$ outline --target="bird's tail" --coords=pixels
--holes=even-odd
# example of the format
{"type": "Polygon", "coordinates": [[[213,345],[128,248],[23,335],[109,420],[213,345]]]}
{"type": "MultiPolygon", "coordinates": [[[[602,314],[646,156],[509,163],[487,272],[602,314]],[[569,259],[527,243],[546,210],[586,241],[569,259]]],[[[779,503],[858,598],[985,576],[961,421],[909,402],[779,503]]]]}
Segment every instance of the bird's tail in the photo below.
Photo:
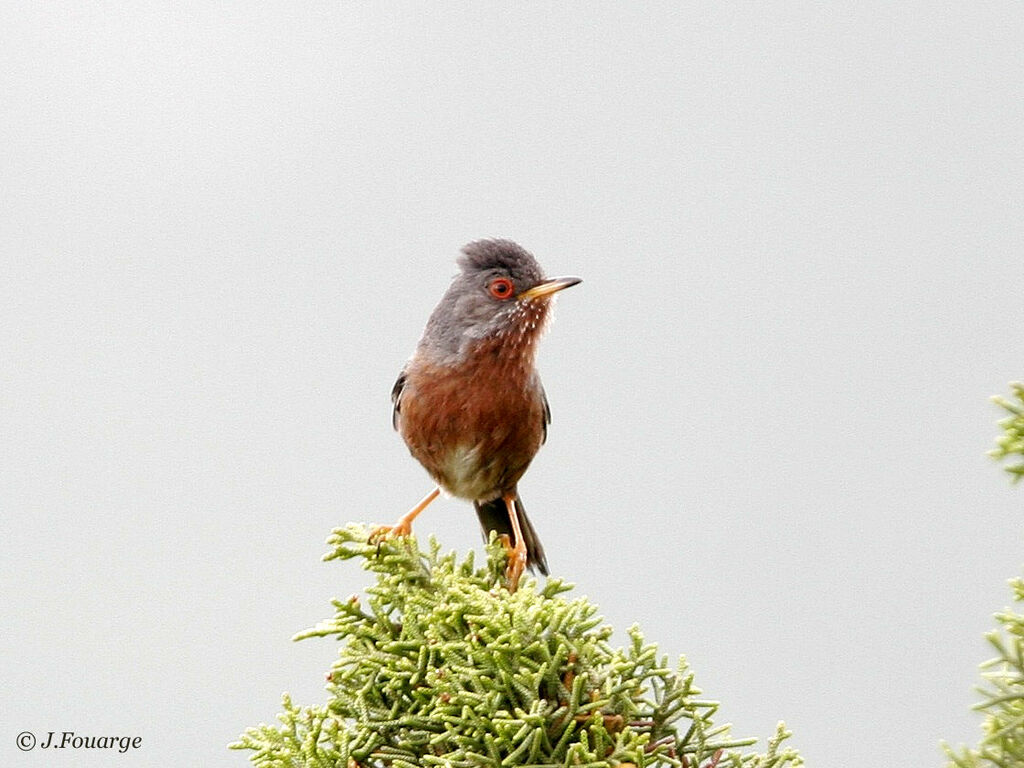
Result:
{"type": "MultiPolygon", "coordinates": [[[[504,498],[499,498],[486,502],[474,502],[485,540],[489,538],[490,531],[495,531],[500,535],[507,535],[510,541],[514,541],[514,534],[504,498]]],[[[544,551],[537,534],[526,514],[523,504],[517,496],[513,502],[527,551],[527,566],[531,571],[538,570],[544,575],[548,575],[548,568],[544,551]]]]}

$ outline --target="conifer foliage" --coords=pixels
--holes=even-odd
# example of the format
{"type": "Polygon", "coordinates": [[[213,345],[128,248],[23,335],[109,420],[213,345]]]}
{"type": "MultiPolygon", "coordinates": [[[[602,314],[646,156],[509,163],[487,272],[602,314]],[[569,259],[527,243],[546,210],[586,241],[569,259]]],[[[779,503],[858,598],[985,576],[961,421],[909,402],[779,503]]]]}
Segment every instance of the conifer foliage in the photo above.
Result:
{"type": "MultiPolygon", "coordinates": [[[[982,665],[983,685],[978,689],[983,698],[974,708],[984,713],[983,736],[977,749],[963,749],[959,753],[946,746],[950,767],[971,768],[1004,768],[1024,766],[1024,616],[1018,611],[1008,609],[995,615],[1001,629],[990,632],[986,637],[996,651],[996,656],[982,665]]],[[[1024,580],[1019,578],[1010,581],[1016,603],[1024,602],[1024,580]]]]}
{"type": "MultiPolygon", "coordinates": [[[[1010,414],[999,422],[1004,432],[997,439],[997,448],[990,450],[988,454],[999,461],[1011,456],[1019,458],[1024,456],[1024,383],[1014,382],[1010,384],[1015,401],[1001,396],[994,396],[992,400],[1010,414]]],[[[1024,463],[1009,464],[1004,467],[1012,476],[1014,482],[1018,482],[1024,475],[1024,463]]]]}
{"type": "Polygon", "coordinates": [[[583,598],[570,599],[571,586],[555,578],[542,585],[525,577],[514,594],[501,586],[505,563],[502,547],[492,539],[486,565],[475,569],[471,553],[460,562],[454,554],[442,555],[435,539],[424,553],[412,537],[368,545],[366,529],[353,525],[333,531],[326,559],[358,559],[377,576],[365,602],[356,597],[334,602],[335,615],[295,638],[337,637],[341,642],[338,658],[328,676],[328,700],[324,705],[300,707],[285,696],[279,724],[250,727],[231,748],[251,750],[250,760],[259,768],[411,768],[415,766],[489,767],[510,766],[647,766],[779,768],[802,765],[799,757],[782,743],[790,736],[781,723],[762,754],[750,749],[755,740],[730,737],[729,726],[711,722],[719,704],[701,698],[684,658],[672,669],[634,625],[626,648],[611,647],[612,629],[603,624],[595,606],[583,598]]]}
{"type": "MultiPolygon", "coordinates": [[[[983,698],[974,708],[984,713],[983,736],[977,748],[956,751],[944,744],[952,768],[999,768],[1024,766],[1024,612],[1008,608],[995,615],[999,628],[987,634],[986,638],[995,650],[996,656],[981,665],[983,684],[977,689],[983,698]]],[[[998,422],[1003,432],[997,439],[997,448],[988,452],[995,460],[1003,460],[1010,456],[1024,457],[1024,383],[1014,382],[1009,384],[1016,402],[996,395],[991,399],[1010,414],[998,422]]],[[[1024,579],[1015,578],[1009,582],[1017,605],[1024,603],[1024,579]]],[[[1024,463],[1004,466],[1016,483],[1024,475],[1024,463]]]]}

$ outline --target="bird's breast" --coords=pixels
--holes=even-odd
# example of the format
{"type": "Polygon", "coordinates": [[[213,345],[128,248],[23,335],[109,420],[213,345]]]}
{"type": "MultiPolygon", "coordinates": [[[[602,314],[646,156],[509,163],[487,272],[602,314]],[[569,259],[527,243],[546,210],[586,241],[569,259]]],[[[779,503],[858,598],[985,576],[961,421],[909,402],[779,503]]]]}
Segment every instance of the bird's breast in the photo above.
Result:
{"type": "Polygon", "coordinates": [[[479,500],[490,500],[514,488],[542,442],[544,425],[543,392],[531,365],[512,365],[483,345],[465,359],[453,364],[437,364],[415,357],[406,369],[406,380],[402,394],[399,430],[413,455],[446,491],[458,497],[479,500]]]}

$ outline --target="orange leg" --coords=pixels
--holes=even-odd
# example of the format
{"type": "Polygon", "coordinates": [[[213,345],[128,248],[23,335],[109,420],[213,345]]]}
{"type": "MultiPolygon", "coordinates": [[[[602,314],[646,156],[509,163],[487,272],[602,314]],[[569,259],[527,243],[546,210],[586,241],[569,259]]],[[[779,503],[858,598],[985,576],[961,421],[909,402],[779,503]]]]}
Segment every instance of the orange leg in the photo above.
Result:
{"type": "Polygon", "coordinates": [[[412,523],[415,519],[440,493],[440,488],[436,487],[410,510],[397,520],[395,524],[390,526],[384,525],[373,528],[369,536],[369,543],[375,543],[384,539],[411,535],[412,529],[412,523]]]}
{"type": "Polygon", "coordinates": [[[509,592],[516,592],[519,580],[527,565],[527,550],[520,526],[514,503],[515,495],[504,495],[504,499],[509,515],[515,543],[510,547],[506,545],[508,552],[508,564],[506,570],[506,576],[509,592]]]}

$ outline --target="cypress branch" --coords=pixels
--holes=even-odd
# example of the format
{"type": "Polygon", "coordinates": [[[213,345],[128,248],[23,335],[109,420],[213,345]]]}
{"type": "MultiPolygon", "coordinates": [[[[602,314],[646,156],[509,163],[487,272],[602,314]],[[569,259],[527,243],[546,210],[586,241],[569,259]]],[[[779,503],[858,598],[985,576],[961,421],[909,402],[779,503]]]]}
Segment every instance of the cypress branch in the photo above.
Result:
{"type": "MultiPolygon", "coordinates": [[[[983,736],[977,749],[961,748],[958,752],[946,744],[942,744],[949,759],[948,768],[983,768],[1024,765],[1024,614],[1019,610],[1008,608],[994,615],[999,627],[985,636],[997,655],[981,665],[983,683],[977,690],[983,699],[973,708],[984,713],[983,736]]],[[[1024,456],[1024,383],[1014,382],[1009,385],[1018,403],[997,395],[991,399],[1011,415],[997,422],[1004,432],[997,440],[998,447],[987,453],[998,461],[1011,455],[1024,456]]],[[[1010,581],[1014,601],[1019,604],[1024,602],[1024,579],[1017,578],[1010,581]]],[[[1024,474],[1024,463],[1003,467],[1012,475],[1012,482],[1017,483],[1024,474]]]]}
{"type": "MultiPolygon", "coordinates": [[[[990,450],[988,454],[999,461],[1009,456],[1024,457],[1024,383],[1018,382],[1013,382],[1009,385],[1017,402],[1000,396],[993,396],[992,400],[1010,414],[998,422],[999,426],[1003,429],[1003,434],[997,438],[997,448],[990,450]]],[[[1024,474],[1024,463],[1006,465],[1004,469],[1012,475],[1013,482],[1019,482],[1024,474]]]]}
{"type": "Polygon", "coordinates": [[[357,597],[333,601],[334,615],[294,638],[336,637],[342,644],[328,677],[328,700],[324,705],[299,707],[285,694],[278,724],[248,728],[231,749],[251,750],[250,761],[259,768],[379,768],[539,766],[643,766],[780,768],[803,765],[799,757],[782,743],[791,735],[781,723],[762,754],[749,749],[756,739],[732,737],[727,726],[712,723],[719,703],[702,699],[684,657],[673,669],[634,625],[626,649],[610,647],[611,631],[588,600],[568,597],[572,586],[554,577],[542,585],[527,576],[513,594],[502,586],[506,555],[494,536],[487,548],[487,563],[476,569],[472,552],[460,561],[453,553],[442,555],[434,538],[424,553],[412,537],[368,545],[366,529],[352,525],[333,531],[326,560],[357,560],[377,577],[364,603],[357,597]]]}
{"type": "MultiPolygon", "coordinates": [[[[983,684],[977,689],[983,699],[973,708],[984,713],[983,736],[977,749],[963,749],[958,752],[945,745],[950,767],[971,768],[1024,765],[1024,613],[1008,608],[994,616],[1001,628],[987,633],[986,638],[997,655],[981,665],[983,684]]],[[[1024,579],[1017,578],[1010,582],[1016,603],[1024,602],[1024,579]]]]}

